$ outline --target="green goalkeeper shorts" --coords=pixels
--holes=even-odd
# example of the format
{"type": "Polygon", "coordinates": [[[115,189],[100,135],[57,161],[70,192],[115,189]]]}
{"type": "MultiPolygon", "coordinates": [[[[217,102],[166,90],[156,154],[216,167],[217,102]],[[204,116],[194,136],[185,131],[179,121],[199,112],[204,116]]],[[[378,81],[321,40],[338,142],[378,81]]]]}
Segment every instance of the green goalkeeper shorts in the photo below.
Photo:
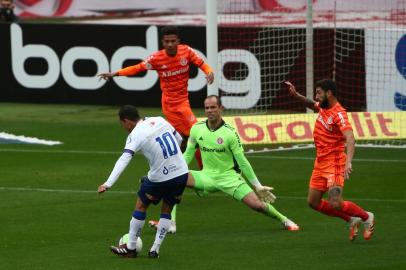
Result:
{"type": "Polygon", "coordinates": [[[194,171],[192,170],[190,171],[194,178],[195,182],[195,189],[198,195],[200,196],[206,193],[213,193],[219,191],[221,191],[231,196],[235,199],[240,201],[248,194],[253,191],[252,189],[246,182],[242,176],[235,172],[229,172],[221,174],[212,174],[202,171],[194,171]]]}

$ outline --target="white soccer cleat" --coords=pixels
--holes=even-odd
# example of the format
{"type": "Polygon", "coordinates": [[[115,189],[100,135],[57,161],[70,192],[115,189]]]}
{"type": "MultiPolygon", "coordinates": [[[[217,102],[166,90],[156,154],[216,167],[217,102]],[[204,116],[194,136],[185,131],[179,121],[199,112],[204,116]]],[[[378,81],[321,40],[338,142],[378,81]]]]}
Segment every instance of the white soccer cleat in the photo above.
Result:
{"type": "Polygon", "coordinates": [[[370,212],[366,212],[368,213],[368,219],[363,223],[364,229],[363,236],[365,240],[370,240],[374,232],[374,214],[370,212]]]}
{"type": "Polygon", "coordinates": [[[296,231],[300,230],[300,227],[295,223],[289,219],[287,219],[283,221],[282,224],[284,228],[285,229],[291,231],[296,231]]]}
{"type": "Polygon", "coordinates": [[[358,217],[351,217],[350,221],[349,222],[349,239],[350,241],[354,241],[358,234],[358,230],[361,223],[362,223],[362,219],[358,217]]]}
{"type": "Polygon", "coordinates": [[[168,230],[168,233],[173,234],[177,233],[176,232],[176,225],[175,221],[172,221],[171,219],[171,224],[168,230]]]}

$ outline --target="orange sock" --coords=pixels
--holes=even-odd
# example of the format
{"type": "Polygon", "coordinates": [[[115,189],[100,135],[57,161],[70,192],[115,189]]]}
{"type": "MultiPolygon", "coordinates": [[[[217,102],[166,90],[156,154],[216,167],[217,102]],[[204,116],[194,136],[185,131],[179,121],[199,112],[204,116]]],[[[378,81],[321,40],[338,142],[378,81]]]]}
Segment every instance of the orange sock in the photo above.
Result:
{"type": "Polygon", "coordinates": [[[344,201],[342,205],[342,212],[343,212],[350,216],[360,217],[361,219],[365,221],[367,218],[368,220],[368,213],[356,204],[350,201],[344,201]]]}
{"type": "Polygon", "coordinates": [[[321,200],[320,204],[319,205],[316,210],[326,215],[331,216],[338,217],[346,221],[347,223],[351,218],[351,216],[342,211],[337,210],[331,207],[329,203],[325,200],[321,200]]]}

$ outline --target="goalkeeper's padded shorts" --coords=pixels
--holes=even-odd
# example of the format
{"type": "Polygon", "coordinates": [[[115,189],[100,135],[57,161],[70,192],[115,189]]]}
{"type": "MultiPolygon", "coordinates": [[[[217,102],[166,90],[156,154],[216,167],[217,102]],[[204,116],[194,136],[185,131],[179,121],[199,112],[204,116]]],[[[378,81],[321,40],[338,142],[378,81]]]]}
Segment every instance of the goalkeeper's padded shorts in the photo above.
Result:
{"type": "Polygon", "coordinates": [[[195,190],[198,195],[201,196],[207,195],[207,193],[213,193],[219,191],[221,191],[229,195],[235,199],[240,201],[248,194],[254,190],[250,187],[241,175],[233,171],[227,172],[220,174],[209,173],[202,171],[195,171],[191,170],[191,174],[192,174],[195,181],[195,190]]]}

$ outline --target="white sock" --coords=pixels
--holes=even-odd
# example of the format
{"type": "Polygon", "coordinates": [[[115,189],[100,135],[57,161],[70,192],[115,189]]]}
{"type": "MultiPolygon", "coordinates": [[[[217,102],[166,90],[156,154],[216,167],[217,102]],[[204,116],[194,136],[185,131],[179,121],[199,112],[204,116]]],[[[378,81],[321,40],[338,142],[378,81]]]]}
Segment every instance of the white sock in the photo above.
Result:
{"type": "Polygon", "coordinates": [[[138,238],[141,234],[142,229],[145,223],[145,220],[139,220],[133,217],[130,222],[129,236],[129,240],[127,244],[127,248],[132,250],[136,248],[136,243],[138,238]]]}
{"type": "Polygon", "coordinates": [[[150,251],[156,251],[158,254],[161,245],[166,235],[171,224],[171,220],[169,219],[164,218],[160,218],[157,229],[155,240],[153,245],[150,251]]]}

